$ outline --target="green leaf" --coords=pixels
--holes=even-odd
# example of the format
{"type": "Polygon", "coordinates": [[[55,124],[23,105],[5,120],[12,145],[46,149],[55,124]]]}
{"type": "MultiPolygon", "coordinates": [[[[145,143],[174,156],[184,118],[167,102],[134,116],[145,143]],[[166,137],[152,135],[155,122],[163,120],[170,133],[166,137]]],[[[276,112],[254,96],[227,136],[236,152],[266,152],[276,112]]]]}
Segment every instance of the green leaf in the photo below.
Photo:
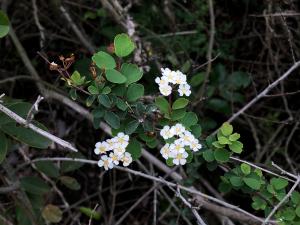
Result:
{"type": "Polygon", "coordinates": [[[99,51],[99,52],[93,55],[92,58],[93,62],[95,62],[98,68],[99,67],[101,69],[106,69],[104,70],[110,69],[114,69],[116,67],[116,63],[113,57],[109,54],[105,52],[101,51],[99,51]]]}
{"type": "Polygon", "coordinates": [[[0,11],[0,38],[2,38],[8,34],[9,30],[9,20],[5,13],[1,10],[0,11]]]}
{"type": "Polygon", "coordinates": [[[95,95],[99,94],[99,92],[98,88],[92,85],[91,84],[88,88],[88,90],[91,94],[95,95]]]}
{"type": "Polygon", "coordinates": [[[125,133],[129,135],[135,132],[139,125],[140,124],[139,121],[135,120],[132,120],[134,121],[130,121],[126,126],[125,129],[125,133]]]}
{"type": "Polygon", "coordinates": [[[141,155],[142,151],[140,142],[138,141],[134,138],[130,140],[128,145],[126,149],[126,151],[130,153],[131,155],[133,160],[137,160],[141,155]]]}
{"type": "Polygon", "coordinates": [[[127,78],[122,74],[118,71],[114,69],[110,69],[106,70],[106,76],[107,80],[113,83],[120,84],[125,83],[127,80],[127,78]]]}
{"type": "MultiPolygon", "coordinates": [[[[61,170],[64,174],[65,173],[77,170],[78,169],[84,165],[83,163],[74,161],[63,161],[61,165],[61,170]]],[[[70,153],[65,157],[72,158],[80,158],[84,159],[85,157],[79,152],[72,152],[74,153],[70,153]]]]}
{"type": "Polygon", "coordinates": [[[241,170],[243,173],[243,174],[247,175],[251,173],[251,168],[248,164],[244,163],[243,162],[240,166],[241,170]]]}
{"type": "Polygon", "coordinates": [[[108,96],[109,95],[101,94],[98,96],[98,102],[102,105],[107,108],[111,108],[112,107],[112,103],[108,96]]]}
{"type": "Polygon", "coordinates": [[[53,177],[55,178],[59,176],[59,170],[55,164],[51,161],[39,161],[35,163],[35,167],[36,166],[38,170],[42,172],[48,176],[53,177]]]}
{"type": "Polygon", "coordinates": [[[97,212],[93,209],[85,207],[81,207],[80,206],[79,211],[85,215],[89,218],[91,218],[95,220],[100,220],[101,216],[102,215],[98,212],[97,212]]]}
{"type": "Polygon", "coordinates": [[[195,138],[199,138],[201,136],[202,130],[201,126],[199,124],[195,124],[197,125],[194,125],[190,127],[191,129],[191,131],[195,138]]]}
{"type": "Polygon", "coordinates": [[[96,98],[96,96],[94,95],[89,96],[86,100],[86,106],[89,107],[92,105],[96,98]]]}
{"type": "Polygon", "coordinates": [[[94,118],[102,118],[104,115],[105,109],[104,111],[103,107],[98,107],[96,108],[91,112],[94,118]]]}
{"type": "Polygon", "coordinates": [[[75,178],[68,176],[61,176],[59,179],[63,185],[64,185],[68,188],[72,190],[80,190],[81,186],[75,178]]]}
{"type": "Polygon", "coordinates": [[[126,85],[128,85],[135,82],[139,81],[142,77],[143,76],[143,72],[139,69],[137,65],[128,63],[123,63],[121,67],[121,71],[120,72],[127,78],[126,85]]]}
{"type": "Polygon", "coordinates": [[[171,119],[174,121],[180,120],[180,119],[184,118],[184,117],[186,114],[186,109],[184,108],[182,109],[173,110],[171,114],[171,119]]]}
{"type": "Polygon", "coordinates": [[[233,126],[227,122],[225,122],[221,127],[221,131],[224,136],[228,136],[232,134],[233,130],[233,126]]]}
{"type": "Polygon", "coordinates": [[[59,207],[56,206],[51,204],[47,204],[49,205],[46,205],[42,212],[42,216],[47,222],[52,223],[59,223],[62,219],[63,212],[61,211],[59,207]]]}
{"type": "Polygon", "coordinates": [[[218,142],[223,145],[230,144],[228,145],[232,144],[229,140],[229,139],[223,136],[219,136],[221,137],[218,137],[218,142]]]}
{"type": "Polygon", "coordinates": [[[71,98],[71,99],[75,101],[76,100],[78,96],[77,97],[77,93],[76,89],[70,89],[69,94],[71,98]]]}
{"type": "Polygon", "coordinates": [[[288,187],[288,181],[284,179],[280,178],[272,178],[270,181],[271,185],[277,190],[279,190],[284,189],[287,185],[288,187]]]}
{"type": "Polygon", "coordinates": [[[35,176],[29,176],[25,177],[22,177],[20,180],[20,186],[27,192],[36,195],[42,195],[47,193],[50,191],[50,187],[40,178],[35,176]]]}
{"type": "Polygon", "coordinates": [[[236,133],[233,133],[235,134],[231,134],[229,137],[229,140],[233,142],[238,140],[240,138],[240,134],[236,133]]]}
{"type": "MultiPolygon", "coordinates": [[[[35,148],[44,149],[48,148],[48,146],[50,146],[52,142],[47,138],[38,134],[32,130],[28,128],[22,127],[13,122],[14,123],[10,123],[0,126],[0,130],[1,130],[8,135],[21,142],[25,143],[30,146],[35,148]]],[[[36,126],[42,129],[47,131],[46,126],[45,128],[42,124],[35,122],[34,122],[36,126]]]]}
{"type": "Polygon", "coordinates": [[[117,98],[116,104],[117,108],[118,108],[123,111],[125,111],[128,107],[128,106],[125,101],[119,98],[117,98]]]}
{"type": "Polygon", "coordinates": [[[188,152],[188,157],[186,158],[187,162],[187,163],[191,163],[193,158],[193,152],[191,150],[187,149],[186,150],[187,154],[188,152]]]}
{"type": "Polygon", "coordinates": [[[123,57],[127,56],[135,49],[135,45],[128,35],[124,33],[118,35],[114,38],[114,42],[115,54],[119,57],[123,57]]]}
{"type": "Polygon", "coordinates": [[[205,77],[205,73],[198,73],[194,75],[191,79],[190,83],[192,87],[194,87],[198,86],[203,82],[205,77]]]}
{"type": "Polygon", "coordinates": [[[296,214],[299,218],[300,216],[300,206],[298,206],[295,211],[296,214]]]}
{"type": "Polygon", "coordinates": [[[106,94],[106,95],[110,93],[111,92],[111,88],[108,86],[107,86],[103,88],[101,92],[102,94],[106,94]]]}
{"type": "Polygon", "coordinates": [[[166,160],[166,164],[170,167],[174,166],[173,159],[174,158],[169,158],[166,160]]]}
{"type": "Polygon", "coordinates": [[[261,184],[260,180],[258,180],[254,178],[248,177],[244,177],[243,180],[247,186],[255,190],[259,190],[261,186],[261,184]]]}
{"type": "Polygon", "coordinates": [[[226,162],[228,161],[230,156],[230,152],[225,149],[218,149],[214,151],[214,156],[217,161],[222,162],[226,162]]]}
{"type": "Polygon", "coordinates": [[[229,145],[230,150],[238,154],[239,154],[241,153],[243,149],[243,145],[242,143],[238,141],[233,141],[235,142],[231,142],[233,143],[229,145]]]}
{"type": "Polygon", "coordinates": [[[189,102],[189,100],[184,98],[180,98],[178,99],[173,103],[172,108],[173,109],[181,109],[187,106],[189,102]]]}
{"type": "Polygon", "coordinates": [[[206,160],[204,161],[211,162],[215,160],[214,153],[213,151],[209,149],[209,150],[204,151],[203,154],[203,158],[206,160]]]}
{"type": "Polygon", "coordinates": [[[300,193],[296,191],[293,191],[292,196],[291,194],[291,199],[294,204],[298,205],[300,202],[300,193]]]}
{"type": "Polygon", "coordinates": [[[296,215],[295,211],[294,209],[289,207],[290,208],[287,208],[283,211],[281,215],[282,215],[283,219],[282,217],[283,220],[292,221],[295,219],[296,215]]]}
{"type": "Polygon", "coordinates": [[[4,133],[0,132],[0,164],[2,163],[6,156],[8,148],[8,141],[4,133]]]}
{"type": "Polygon", "coordinates": [[[120,127],[120,119],[115,113],[106,111],[104,117],[104,119],[112,128],[117,129],[120,127]]]}
{"type": "Polygon", "coordinates": [[[231,176],[229,179],[231,184],[235,187],[241,187],[243,184],[242,178],[237,176],[231,176]]]}
{"type": "Polygon", "coordinates": [[[221,182],[218,187],[219,191],[223,193],[228,193],[232,188],[232,187],[229,183],[221,182]]]}
{"type": "Polygon", "coordinates": [[[73,82],[75,85],[75,86],[79,86],[83,84],[84,84],[85,78],[86,77],[81,77],[80,73],[76,70],[75,70],[71,76],[72,77],[70,77],[73,82]]]}
{"type": "Polygon", "coordinates": [[[266,207],[266,203],[267,205],[266,201],[258,196],[255,196],[252,198],[253,202],[251,205],[253,208],[253,209],[257,210],[261,210],[259,209],[264,210],[266,207]]]}
{"type": "Polygon", "coordinates": [[[187,112],[185,115],[180,121],[182,124],[183,125],[188,128],[192,126],[197,124],[198,120],[198,119],[197,115],[193,112],[187,112]]]}
{"type": "Polygon", "coordinates": [[[142,84],[138,84],[134,83],[130,85],[129,85],[126,96],[127,96],[127,100],[130,102],[133,102],[137,100],[144,95],[144,86],[142,84]]]}
{"type": "Polygon", "coordinates": [[[163,114],[169,114],[169,102],[163,97],[157,97],[155,100],[155,104],[163,114]]]}
{"type": "Polygon", "coordinates": [[[224,148],[224,145],[220,144],[218,141],[214,141],[212,144],[214,147],[222,149],[220,148],[224,148]]]}

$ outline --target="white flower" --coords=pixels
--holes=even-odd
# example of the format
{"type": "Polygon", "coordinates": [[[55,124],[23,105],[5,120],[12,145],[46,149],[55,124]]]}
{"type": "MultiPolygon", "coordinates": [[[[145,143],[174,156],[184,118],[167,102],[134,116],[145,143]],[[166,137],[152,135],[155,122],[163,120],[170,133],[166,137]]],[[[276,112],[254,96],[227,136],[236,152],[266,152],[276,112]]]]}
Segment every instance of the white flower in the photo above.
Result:
{"type": "Polygon", "coordinates": [[[185,96],[189,96],[191,94],[190,87],[188,84],[180,84],[179,87],[178,91],[180,96],[187,95],[185,96]]]}
{"type": "Polygon", "coordinates": [[[202,148],[202,146],[197,139],[195,139],[189,144],[191,145],[189,145],[191,149],[195,152],[202,148]]]}
{"type": "Polygon", "coordinates": [[[109,156],[114,164],[117,165],[119,165],[119,161],[121,160],[121,156],[116,154],[112,152],[109,154],[109,156]]]}
{"type": "Polygon", "coordinates": [[[115,144],[113,151],[115,152],[113,153],[120,156],[123,155],[125,152],[125,148],[123,146],[115,144]]]}
{"type": "Polygon", "coordinates": [[[96,152],[94,153],[98,155],[101,154],[105,154],[108,150],[109,152],[109,147],[108,143],[104,141],[105,142],[97,142],[95,146],[94,152],[96,152]]]}
{"type": "Polygon", "coordinates": [[[174,158],[177,154],[185,152],[184,145],[179,138],[177,141],[176,139],[174,143],[170,145],[171,153],[170,155],[174,158]]]}
{"type": "Polygon", "coordinates": [[[174,81],[175,81],[175,84],[186,84],[186,75],[185,75],[180,71],[177,70],[176,73],[177,73],[176,77],[174,81]]]}
{"type": "Polygon", "coordinates": [[[112,139],[107,139],[106,141],[108,145],[108,150],[113,150],[115,145],[115,141],[112,139]]]}
{"type": "Polygon", "coordinates": [[[186,160],[187,162],[186,158],[188,157],[188,153],[185,151],[182,153],[177,154],[175,158],[173,159],[173,163],[176,165],[182,165],[186,164],[186,160]]]}
{"type": "Polygon", "coordinates": [[[185,146],[189,146],[195,139],[195,138],[192,133],[186,130],[186,132],[185,130],[182,134],[178,135],[180,136],[180,138],[184,144],[185,146]]]}
{"type": "Polygon", "coordinates": [[[162,127],[164,128],[160,131],[160,134],[165,140],[173,137],[174,135],[174,134],[170,127],[166,125],[167,126],[162,127]]]}
{"type": "Polygon", "coordinates": [[[114,142],[123,146],[123,145],[127,145],[125,147],[128,145],[129,137],[129,136],[124,134],[123,132],[119,132],[115,138],[116,142],[114,142]]]}
{"type": "Polygon", "coordinates": [[[168,68],[161,68],[162,77],[163,76],[167,76],[167,74],[168,74],[172,71],[168,68]]]}
{"type": "Polygon", "coordinates": [[[163,158],[168,159],[170,157],[171,149],[170,151],[170,146],[168,143],[166,144],[161,148],[160,152],[163,157],[163,158]]]}
{"type": "Polygon", "coordinates": [[[172,126],[172,128],[171,129],[175,136],[176,135],[180,135],[185,132],[185,128],[182,124],[178,123],[176,125],[172,126]]]}
{"type": "Polygon", "coordinates": [[[123,166],[128,166],[132,161],[132,157],[130,153],[126,152],[125,153],[121,159],[122,163],[123,161],[123,166]]]}
{"type": "Polygon", "coordinates": [[[172,91],[172,87],[166,84],[167,85],[160,85],[159,88],[160,93],[165,96],[169,96],[170,95],[172,91]]]}
{"type": "Polygon", "coordinates": [[[155,81],[159,86],[163,86],[168,85],[168,81],[167,81],[166,77],[161,77],[163,78],[156,77],[155,81]]]}
{"type": "Polygon", "coordinates": [[[165,75],[166,80],[171,83],[174,84],[176,84],[176,81],[178,76],[177,72],[173,71],[171,71],[165,75]]]}
{"type": "Polygon", "coordinates": [[[114,166],[111,158],[107,157],[107,155],[103,155],[102,157],[101,155],[101,160],[98,161],[98,166],[100,167],[104,167],[105,170],[112,169],[113,167],[114,166]]]}

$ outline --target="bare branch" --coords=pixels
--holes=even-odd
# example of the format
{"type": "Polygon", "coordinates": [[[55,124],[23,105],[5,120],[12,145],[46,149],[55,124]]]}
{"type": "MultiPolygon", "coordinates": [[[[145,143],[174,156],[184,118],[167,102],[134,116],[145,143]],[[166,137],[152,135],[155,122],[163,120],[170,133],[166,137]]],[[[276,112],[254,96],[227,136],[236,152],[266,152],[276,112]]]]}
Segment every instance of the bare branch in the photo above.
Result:
{"type": "Polygon", "coordinates": [[[39,134],[45,137],[63,147],[73,151],[77,152],[78,150],[72,146],[69,142],[63,140],[47,132],[36,126],[31,123],[27,124],[27,120],[24,119],[6,107],[0,103],[0,111],[7,115],[8,116],[12,119],[16,121],[17,123],[29,128],[30,129],[39,134]]]}

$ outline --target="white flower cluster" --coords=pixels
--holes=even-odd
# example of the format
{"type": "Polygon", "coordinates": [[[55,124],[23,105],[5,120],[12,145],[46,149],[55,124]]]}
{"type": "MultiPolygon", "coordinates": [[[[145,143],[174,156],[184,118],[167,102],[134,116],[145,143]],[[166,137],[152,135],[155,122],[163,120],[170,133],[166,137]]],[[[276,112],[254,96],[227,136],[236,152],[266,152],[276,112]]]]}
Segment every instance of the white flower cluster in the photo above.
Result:
{"type": "Polygon", "coordinates": [[[119,132],[116,137],[107,140],[102,142],[96,142],[94,151],[96,155],[101,155],[101,159],[97,162],[99,167],[103,167],[106,169],[104,170],[112,169],[115,165],[119,165],[120,160],[123,164],[123,166],[128,166],[132,161],[132,157],[130,153],[126,152],[126,148],[129,142],[129,136],[124,134],[125,133],[119,132]]]}
{"type": "Polygon", "coordinates": [[[168,68],[161,68],[162,76],[161,78],[159,77],[156,78],[155,81],[159,86],[160,93],[165,96],[169,96],[171,94],[172,90],[172,86],[179,85],[178,88],[179,95],[182,96],[184,95],[189,96],[191,93],[190,86],[187,82],[186,79],[186,75],[184,74],[180,71],[172,71],[168,68]]]}
{"type": "Polygon", "coordinates": [[[171,144],[167,143],[161,148],[160,152],[163,157],[167,160],[167,159],[172,158],[175,165],[182,165],[186,164],[188,154],[186,151],[185,147],[189,147],[191,150],[195,152],[202,148],[202,146],[199,142],[190,131],[186,130],[184,126],[182,124],[178,123],[172,127],[168,126],[164,126],[162,130],[160,131],[160,135],[166,140],[177,136],[177,139],[172,143],[171,144]]]}

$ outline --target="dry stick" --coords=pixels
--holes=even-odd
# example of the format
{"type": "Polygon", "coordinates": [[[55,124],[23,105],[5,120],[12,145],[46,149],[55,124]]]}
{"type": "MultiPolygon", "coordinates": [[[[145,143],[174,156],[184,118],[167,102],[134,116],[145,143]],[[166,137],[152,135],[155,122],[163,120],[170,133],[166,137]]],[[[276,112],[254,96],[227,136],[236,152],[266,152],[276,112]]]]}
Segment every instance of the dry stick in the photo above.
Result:
{"type": "MultiPolygon", "coordinates": [[[[266,96],[267,93],[269,92],[282,81],[288,77],[293,71],[299,67],[300,63],[300,61],[298,61],[291,67],[280,77],[272,83],[266,88],[258,95],[248,103],[241,109],[230,117],[227,121],[227,122],[231,122],[241,115],[243,113],[249,108],[257,102],[257,101],[266,96]]],[[[215,130],[214,135],[216,132],[215,130]]]]}
{"type": "Polygon", "coordinates": [[[273,162],[272,161],[272,166],[273,166],[277,169],[283,174],[285,174],[289,176],[295,178],[293,179],[298,179],[298,176],[294,175],[295,174],[290,173],[287,171],[283,169],[279,166],[273,162]]]}
{"type": "Polygon", "coordinates": [[[263,225],[264,225],[268,223],[270,219],[275,213],[284,202],[291,196],[293,192],[300,182],[300,176],[298,175],[296,183],[295,183],[287,194],[273,209],[262,224],[263,225]]]}
{"type": "Polygon", "coordinates": [[[208,62],[205,76],[203,84],[198,94],[197,93],[197,98],[200,99],[202,98],[204,93],[206,89],[206,86],[209,80],[209,76],[211,72],[212,62],[212,54],[214,42],[215,32],[215,17],[214,13],[213,0],[208,0],[209,11],[210,17],[210,34],[208,47],[207,56],[207,60],[208,62]]]}
{"type": "Polygon", "coordinates": [[[30,123],[27,124],[27,121],[0,103],[0,111],[7,115],[8,116],[12,119],[16,121],[17,123],[29,128],[30,129],[39,134],[45,137],[63,147],[76,152],[79,151],[70,144],[70,143],[63,140],[53,135],[30,123]]]}
{"type": "Polygon", "coordinates": [[[41,24],[38,17],[38,10],[36,2],[36,0],[32,0],[33,10],[34,19],[37,27],[38,27],[38,29],[40,33],[40,48],[43,49],[45,40],[45,30],[43,26],[41,24]]]}
{"type": "Polygon", "coordinates": [[[26,125],[27,127],[30,122],[31,124],[31,122],[34,118],[34,114],[38,112],[38,109],[39,103],[45,98],[39,95],[37,99],[30,109],[27,115],[26,120],[26,125]]]}
{"type": "MultiPolygon", "coordinates": [[[[296,181],[287,177],[283,176],[280,175],[276,173],[266,169],[258,166],[253,163],[234,157],[231,156],[230,159],[232,159],[232,160],[247,164],[252,167],[255,168],[259,169],[269,174],[285,179],[291,182],[295,183],[296,181]]],[[[297,179],[297,176],[293,176],[293,178],[297,179]]]]}
{"type": "MultiPolygon", "coordinates": [[[[253,215],[244,210],[239,207],[213,197],[209,195],[203,193],[197,190],[193,187],[188,187],[164,180],[164,179],[156,177],[137,171],[127,168],[116,166],[113,167],[121,171],[127,172],[131,174],[155,181],[159,183],[165,184],[171,187],[178,187],[183,190],[202,198],[205,198],[213,202],[220,204],[221,206],[215,204],[202,199],[198,199],[202,204],[201,206],[210,210],[211,211],[222,214],[222,215],[231,217],[237,220],[249,223],[250,224],[259,224],[263,222],[263,219],[253,215]]],[[[86,163],[95,165],[99,162],[95,160],[91,160],[76,158],[52,157],[54,158],[38,158],[31,160],[32,163],[40,161],[72,161],[86,163]]],[[[19,170],[27,164],[23,164],[17,169],[19,170]]]]}
{"type": "Polygon", "coordinates": [[[175,192],[177,197],[179,197],[186,206],[191,209],[192,212],[194,216],[195,216],[197,220],[197,224],[200,225],[206,225],[206,224],[198,213],[196,209],[192,206],[190,202],[184,198],[180,192],[180,188],[178,186],[176,190],[174,188],[168,187],[175,192]]]}
{"type": "Polygon", "coordinates": [[[70,25],[72,29],[77,36],[85,47],[87,48],[90,53],[93,53],[95,50],[96,49],[91,43],[85,36],[83,33],[74,22],[67,10],[61,5],[59,8],[63,15],[70,25]]]}

